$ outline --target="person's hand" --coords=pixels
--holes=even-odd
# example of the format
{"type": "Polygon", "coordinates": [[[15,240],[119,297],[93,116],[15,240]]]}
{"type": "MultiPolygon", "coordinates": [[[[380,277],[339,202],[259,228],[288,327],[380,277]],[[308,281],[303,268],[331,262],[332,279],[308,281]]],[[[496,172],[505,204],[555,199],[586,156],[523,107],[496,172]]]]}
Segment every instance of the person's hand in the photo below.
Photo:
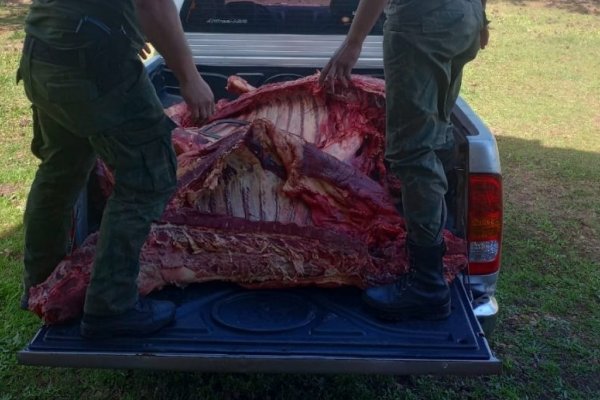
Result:
{"type": "Polygon", "coordinates": [[[332,93],[334,93],[336,81],[339,81],[343,87],[347,88],[351,80],[351,72],[359,57],[362,49],[362,44],[355,44],[344,41],[334,54],[322,71],[319,78],[319,83],[323,86],[328,85],[332,93]]]}
{"type": "Polygon", "coordinates": [[[183,98],[187,104],[193,121],[201,122],[209,118],[213,114],[215,110],[214,95],[208,84],[202,79],[199,73],[198,73],[189,80],[180,83],[180,91],[183,98]]]}
{"type": "Polygon", "coordinates": [[[480,34],[480,48],[483,49],[488,45],[489,39],[489,27],[486,25],[481,29],[480,34]]]}

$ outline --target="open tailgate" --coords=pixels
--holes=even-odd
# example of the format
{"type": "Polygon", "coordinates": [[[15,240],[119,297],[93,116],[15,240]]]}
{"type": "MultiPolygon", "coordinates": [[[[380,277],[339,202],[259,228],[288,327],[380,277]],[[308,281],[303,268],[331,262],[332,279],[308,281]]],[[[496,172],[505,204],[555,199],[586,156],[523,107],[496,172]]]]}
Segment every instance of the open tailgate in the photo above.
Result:
{"type": "Polygon", "coordinates": [[[390,374],[492,374],[500,372],[500,362],[492,353],[471,308],[462,283],[457,279],[452,286],[452,315],[444,321],[412,321],[393,323],[380,321],[369,314],[362,304],[359,290],[348,288],[339,289],[247,290],[231,285],[210,283],[194,285],[185,289],[169,288],[152,295],[157,298],[167,298],[178,304],[175,324],[151,336],[140,338],[126,338],[87,340],[80,337],[78,321],[62,326],[42,327],[27,347],[17,354],[20,364],[61,367],[128,368],[230,372],[363,373],[390,374]]]}

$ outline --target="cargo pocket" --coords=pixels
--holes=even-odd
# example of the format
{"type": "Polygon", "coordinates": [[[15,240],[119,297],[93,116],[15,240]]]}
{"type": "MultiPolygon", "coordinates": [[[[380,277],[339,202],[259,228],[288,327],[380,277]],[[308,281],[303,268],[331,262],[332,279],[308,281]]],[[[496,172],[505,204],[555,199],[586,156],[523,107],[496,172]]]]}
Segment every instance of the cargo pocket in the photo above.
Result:
{"type": "Polygon", "coordinates": [[[77,79],[61,82],[49,82],[46,84],[47,98],[50,102],[63,103],[87,103],[94,100],[98,97],[98,91],[96,85],[89,80],[77,79]]]}
{"type": "Polygon", "coordinates": [[[176,171],[177,163],[175,153],[173,149],[169,135],[158,138],[151,142],[146,144],[141,147],[141,154],[145,168],[149,176],[149,180],[152,190],[159,193],[172,192],[176,186],[176,171]]]}
{"type": "Polygon", "coordinates": [[[126,190],[146,194],[171,192],[176,187],[176,158],[170,140],[170,136],[158,137],[150,141],[133,146],[122,142],[117,138],[106,138],[110,141],[120,142],[118,146],[113,147],[115,174],[116,184],[126,190]]]}

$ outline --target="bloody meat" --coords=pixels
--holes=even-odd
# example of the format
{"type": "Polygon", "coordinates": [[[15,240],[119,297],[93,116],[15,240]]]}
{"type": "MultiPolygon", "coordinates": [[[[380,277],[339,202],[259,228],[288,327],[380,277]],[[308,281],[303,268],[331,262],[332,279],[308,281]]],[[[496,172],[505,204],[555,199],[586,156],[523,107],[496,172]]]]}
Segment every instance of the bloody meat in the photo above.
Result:
{"type": "MultiPolygon", "coordinates": [[[[173,132],[173,141],[178,157],[178,187],[160,220],[154,223],[141,253],[138,283],[142,295],[169,285],[185,286],[191,283],[219,280],[237,283],[249,288],[275,288],[311,285],[325,287],[345,285],[363,287],[391,282],[407,270],[404,224],[389,193],[383,160],[384,95],[382,80],[354,76],[354,85],[335,96],[320,89],[315,75],[297,81],[268,85],[255,89],[236,80],[238,92],[246,92],[233,102],[220,102],[216,115],[203,127],[192,127],[184,103],[166,111],[181,126],[173,132]]],[[[30,308],[49,325],[80,316],[93,262],[97,234],[91,234],[84,243],[60,264],[46,282],[30,290],[30,308]]],[[[448,249],[444,258],[446,278],[451,281],[466,263],[465,241],[445,230],[444,235],[448,249]]],[[[110,188],[110,170],[101,168],[102,186],[110,188]]]]}

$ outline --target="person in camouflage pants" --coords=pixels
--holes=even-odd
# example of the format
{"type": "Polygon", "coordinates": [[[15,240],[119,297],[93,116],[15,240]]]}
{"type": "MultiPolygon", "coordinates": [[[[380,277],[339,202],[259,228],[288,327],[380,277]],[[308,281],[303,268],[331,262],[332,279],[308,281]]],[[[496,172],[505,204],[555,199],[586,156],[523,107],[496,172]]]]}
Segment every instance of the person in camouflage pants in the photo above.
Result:
{"type": "Polygon", "coordinates": [[[82,335],[93,338],[110,336],[147,334],[161,328],[173,320],[175,307],[172,303],[139,298],[137,284],[140,250],[147,237],[152,221],[160,216],[176,185],[176,160],[171,141],[172,122],[168,120],[138,54],[144,45],[143,31],[163,55],[181,82],[182,95],[197,118],[207,118],[214,110],[213,93],[198,73],[184,38],[176,9],[172,3],[154,0],[109,2],[98,0],[57,0],[52,2],[34,0],[26,21],[26,36],[17,79],[23,81],[26,94],[32,104],[33,120],[32,153],[41,160],[28,197],[24,217],[25,239],[23,308],[27,307],[29,288],[44,281],[69,251],[73,207],[98,156],[114,170],[115,186],[103,212],[91,281],[87,291],[81,328],[82,335]]]}
{"type": "Polygon", "coordinates": [[[444,199],[448,186],[443,164],[437,152],[454,147],[450,115],[460,90],[463,67],[487,44],[488,34],[484,6],[480,0],[430,0],[426,1],[400,0],[361,0],[347,37],[321,73],[321,83],[335,90],[335,84],[349,85],[351,71],[359,57],[363,41],[387,4],[383,43],[384,69],[386,85],[386,137],[385,160],[389,172],[400,179],[402,187],[402,208],[407,228],[407,244],[411,272],[393,284],[366,289],[363,300],[381,317],[395,320],[411,318],[440,319],[450,315],[450,292],[443,275],[442,259],[445,249],[442,233],[446,220],[446,207],[444,199]]]}

